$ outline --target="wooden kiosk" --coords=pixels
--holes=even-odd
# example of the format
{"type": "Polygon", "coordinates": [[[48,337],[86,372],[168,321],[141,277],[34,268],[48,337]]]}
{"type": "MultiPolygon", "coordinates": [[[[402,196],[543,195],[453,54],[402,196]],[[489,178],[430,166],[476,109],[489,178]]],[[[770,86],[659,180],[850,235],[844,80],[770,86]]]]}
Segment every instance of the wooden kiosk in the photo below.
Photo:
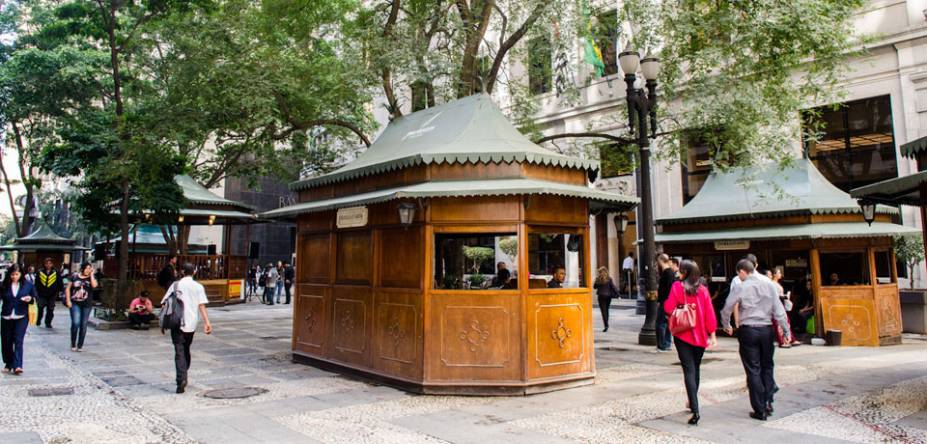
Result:
{"type": "Polygon", "coordinates": [[[293,329],[294,360],[356,372],[422,393],[494,394],[522,394],[592,383],[595,376],[588,235],[590,211],[614,211],[632,209],[638,199],[594,190],[586,184],[597,173],[598,163],[559,155],[533,144],[509,124],[487,95],[476,95],[395,119],[367,151],[335,172],[292,184],[301,203],[263,214],[272,218],[295,218],[298,224],[297,273],[298,286],[293,329]],[[563,288],[546,288],[557,272],[564,271],[563,288]]]}
{"type": "MultiPolygon", "coordinates": [[[[26,237],[16,238],[12,244],[0,247],[1,250],[18,252],[17,262],[27,267],[32,265],[37,269],[42,267],[44,258],[48,257],[52,259],[56,267],[60,267],[64,263],[68,263],[73,260],[71,256],[75,251],[83,252],[89,248],[77,245],[75,240],[63,237],[54,232],[48,225],[42,222],[38,222],[38,227],[26,237]]],[[[82,258],[75,258],[79,262],[82,258]]]]}
{"type": "Polygon", "coordinates": [[[668,254],[696,260],[706,276],[716,308],[723,305],[736,262],[749,252],[757,255],[761,268],[784,267],[784,288],[794,294],[804,291],[806,280],[810,280],[818,337],[828,330],[841,330],[842,345],[861,345],[874,346],[900,343],[901,321],[897,276],[891,236],[918,231],[893,222],[898,212],[893,208],[880,206],[876,208],[874,222],[870,225],[865,222],[859,204],[846,193],[829,183],[808,159],[801,159],[782,171],[776,166],[711,174],[697,195],[679,211],[657,221],[658,227],[657,241],[668,254]]]}
{"type": "MultiPolygon", "coordinates": [[[[176,223],[169,226],[152,225],[144,223],[147,219],[141,216],[132,228],[129,237],[129,278],[138,288],[134,290],[148,289],[152,295],[163,295],[163,291],[157,284],[157,275],[167,262],[171,251],[167,238],[171,238],[179,250],[178,263],[191,262],[198,268],[196,279],[204,285],[210,305],[222,305],[243,302],[243,289],[248,267],[246,255],[230,255],[230,238],[228,229],[229,225],[260,223],[250,206],[218,196],[196,182],[189,175],[177,175],[174,180],[182,189],[185,205],[180,209],[176,223]],[[222,254],[217,254],[215,246],[201,245],[188,245],[187,240],[190,226],[221,226],[225,229],[223,237],[225,243],[222,254]]],[[[103,273],[107,276],[116,276],[118,268],[117,242],[121,239],[117,238],[101,243],[106,256],[95,258],[103,261],[103,273]]],[[[155,303],[159,303],[161,298],[156,296],[155,303]]]]}

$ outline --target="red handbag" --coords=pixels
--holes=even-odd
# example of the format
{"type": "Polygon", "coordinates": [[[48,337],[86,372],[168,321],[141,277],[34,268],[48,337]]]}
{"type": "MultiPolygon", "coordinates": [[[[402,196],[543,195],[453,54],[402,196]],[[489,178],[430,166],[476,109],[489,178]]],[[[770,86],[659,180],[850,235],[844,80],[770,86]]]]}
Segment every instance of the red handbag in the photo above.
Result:
{"type": "Polygon", "coordinates": [[[694,329],[696,325],[696,304],[680,304],[675,308],[669,319],[669,328],[672,334],[675,334],[694,329]]]}

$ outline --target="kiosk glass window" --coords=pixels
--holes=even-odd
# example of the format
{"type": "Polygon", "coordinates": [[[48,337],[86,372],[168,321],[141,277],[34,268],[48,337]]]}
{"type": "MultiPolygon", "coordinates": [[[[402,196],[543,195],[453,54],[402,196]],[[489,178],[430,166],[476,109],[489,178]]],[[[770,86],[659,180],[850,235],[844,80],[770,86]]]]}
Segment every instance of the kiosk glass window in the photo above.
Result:
{"type": "Polygon", "coordinates": [[[890,96],[882,96],[811,109],[803,113],[803,123],[807,153],[818,169],[831,183],[845,191],[898,176],[893,130],[890,96]]]}
{"type": "Polygon", "coordinates": [[[584,252],[585,244],[582,235],[578,234],[561,232],[531,232],[528,237],[529,271],[529,288],[574,288],[585,287],[584,252]]]}
{"type": "Polygon", "coordinates": [[[892,270],[891,255],[889,251],[875,251],[875,257],[877,280],[878,284],[888,284],[893,283],[892,274],[892,270]]]}
{"type": "Polygon", "coordinates": [[[871,285],[868,260],[866,252],[852,252],[848,253],[820,253],[821,271],[821,281],[823,286],[836,286],[867,285],[871,285]]]}
{"type": "Polygon", "coordinates": [[[518,276],[517,261],[518,242],[516,233],[480,233],[458,234],[435,234],[434,281],[434,289],[473,290],[502,289],[516,289],[518,276]]]}

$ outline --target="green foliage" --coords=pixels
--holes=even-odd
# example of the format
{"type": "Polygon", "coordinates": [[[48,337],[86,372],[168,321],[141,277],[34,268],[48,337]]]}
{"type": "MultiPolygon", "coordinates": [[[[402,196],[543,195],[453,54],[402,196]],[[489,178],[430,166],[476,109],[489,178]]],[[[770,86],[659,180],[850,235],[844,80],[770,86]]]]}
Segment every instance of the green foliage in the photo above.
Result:
{"type": "Polygon", "coordinates": [[[509,237],[502,239],[498,242],[500,250],[508,256],[513,259],[517,257],[518,253],[518,241],[517,237],[509,237]]]}
{"type": "Polygon", "coordinates": [[[463,253],[466,258],[474,262],[473,263],[472,271],[477,274],[481,266],[484,262],[494,260],[495,256],[495,252],[493,248],[474,246],[463,246],[463,253]]]}
{"type": "Polygon", "coordinates": [[[893,246],[896,258],[907,266],[910,283],[912,290],[914,287],[913,273],[916,266],[925,259],[925,252],[923,240],[919,233],[914,235],[901,235],[893,237],[893,246]]]}
{"type": "Polygon", "coordinates": [[[480,288],[487,280],[485,275],[479,273],[468,275],[468,280],[470,287],[476,289],[480,288]]]}
{"type": "Polygon", "coordinates": [[[673,132],[664,140],[662,156],[678,158],[683,129],[705,132],[706,137],[716,139],[719,159],[716,166],[722,168],[752,164],[770,159],[785,164],[795,155],[786,148],[799,138],[798,111],[812,104],[838,100],[839,92],[835,87],[848,66],[846,60],[866,37],[853,35],[853,17],[867,3],[862,0],[798,0],[787,2],[737,2],[702,0],[663,2],[652,0],[627,0],[619,20],[633,25],[632,46],[659,53],[662,60],[661,85],[662,103],[680,103],[679,109],[662,109],[664,130],[673,132]]]}

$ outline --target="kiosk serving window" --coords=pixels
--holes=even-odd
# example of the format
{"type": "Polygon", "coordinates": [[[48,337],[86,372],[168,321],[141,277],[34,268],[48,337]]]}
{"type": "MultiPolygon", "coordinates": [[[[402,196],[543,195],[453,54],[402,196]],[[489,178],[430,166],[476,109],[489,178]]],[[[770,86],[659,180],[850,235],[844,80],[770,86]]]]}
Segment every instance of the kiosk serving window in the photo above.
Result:
{"type": "Polygon", "coordinates": [[[529,271],[529,288],[577,288],[585,286],[584,272],[583,268],[585,243],[581,234],[555,232],[533,232],[528,235],[529,271]]]}
{"type": "Polygon", "coordinates": [[[863,285],[870,285],[869,263],[865,252],[850,252],[846,253],[820,253],[821,271],[821,283],[825,286],[840,286],[863,285]]]}
{"type": "Polygon", "coordinates": [[[517,289],[518,270],[517,265],[518,244],[516,233],[477,233],[459,234],[453,233],[445,234],[435,234],[434,281],[434,288],[461,290],[517,289]]]}

